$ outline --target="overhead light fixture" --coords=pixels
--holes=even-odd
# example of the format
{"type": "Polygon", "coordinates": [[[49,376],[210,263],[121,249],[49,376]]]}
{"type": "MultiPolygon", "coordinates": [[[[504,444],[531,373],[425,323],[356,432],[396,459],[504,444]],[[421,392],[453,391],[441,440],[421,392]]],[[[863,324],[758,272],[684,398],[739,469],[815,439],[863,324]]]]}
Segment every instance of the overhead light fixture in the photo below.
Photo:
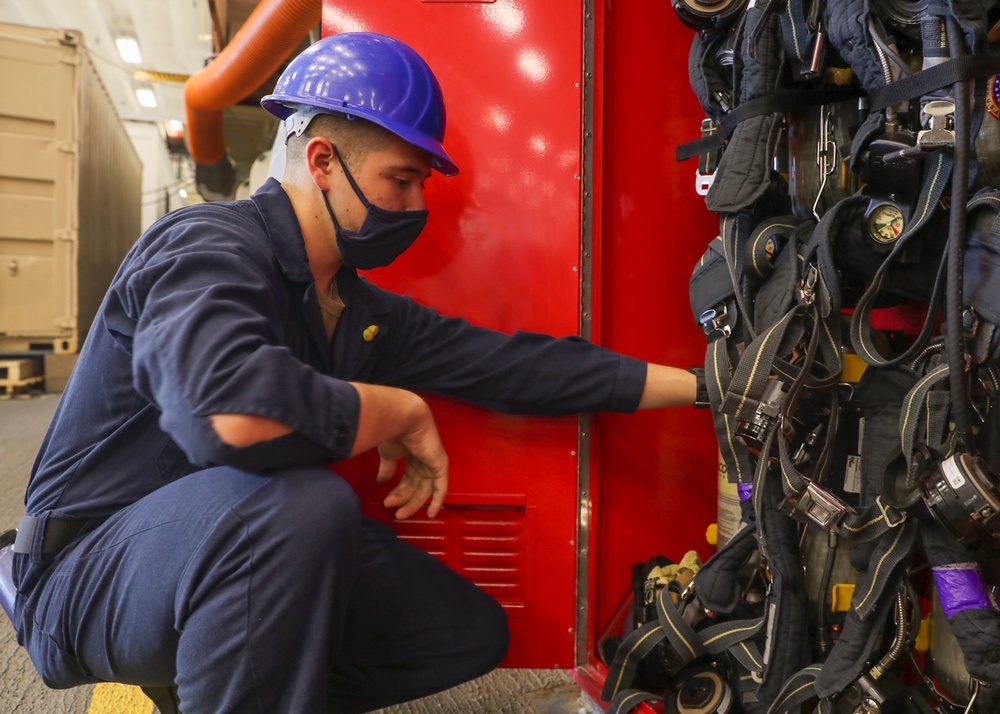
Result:
{"type": "Polygon", "coordinates": [[[136,95],[139,103],[142,107],[149,108],[155,108],[158,106],[155,94],[151,88],[136,88],[136,95]]]}
{"type": "Polygon", "coordinates": [[[131,37],[118,37],[116,42],[119,52],[124,62],[134,64],[140,64],[142,60],[137,40],[131,37]]]}

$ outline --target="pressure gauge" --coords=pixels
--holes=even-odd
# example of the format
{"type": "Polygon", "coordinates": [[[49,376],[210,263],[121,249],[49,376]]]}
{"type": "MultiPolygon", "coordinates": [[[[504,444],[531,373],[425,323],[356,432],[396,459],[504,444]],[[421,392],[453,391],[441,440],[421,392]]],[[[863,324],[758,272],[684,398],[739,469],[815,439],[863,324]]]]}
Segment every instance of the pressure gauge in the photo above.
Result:
{"type": "Polygon", "coordinates": [[[868,213],[868,231],[871,237],[877,242],[884,245],[894,243],[905,229],[905,217],[902,210],[897,206],[891,203],[881,203],[872,207],[868,213]]]}

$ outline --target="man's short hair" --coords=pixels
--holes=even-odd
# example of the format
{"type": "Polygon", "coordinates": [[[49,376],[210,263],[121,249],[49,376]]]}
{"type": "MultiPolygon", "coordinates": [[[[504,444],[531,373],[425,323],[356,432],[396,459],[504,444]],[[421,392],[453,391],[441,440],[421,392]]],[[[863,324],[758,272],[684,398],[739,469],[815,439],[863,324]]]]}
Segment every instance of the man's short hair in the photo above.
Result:
{"type": "Polygon", "coordinates": [[[367,155],[388,145],[391,135],[389,131],[365,119],[353,118],[338,114],[319,114],[313,118],[305,132],[300,136],[291,135],[288,139],[287,146],[288,161],[300,161],[304,158],[305,147],[309,140],[317,136],[324,136],[330,139],[352,173],[357,171],[367,155]]]}

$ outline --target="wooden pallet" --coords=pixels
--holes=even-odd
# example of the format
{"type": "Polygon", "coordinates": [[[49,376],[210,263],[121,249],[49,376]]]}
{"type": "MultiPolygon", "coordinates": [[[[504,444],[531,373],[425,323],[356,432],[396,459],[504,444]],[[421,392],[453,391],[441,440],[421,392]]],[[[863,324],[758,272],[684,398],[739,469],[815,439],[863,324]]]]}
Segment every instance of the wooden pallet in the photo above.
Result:
{"type": "Polygon", "coordinates": [[[24,359],[0,359],[0,383],[9,382],[18,382],[24,380],[43,376],[43,367],[41,359],[35,359],[28,358],[24,359]]]}
{"type": "Polygon", "coordinates": [[[33,391],[41,391],[43,386],[44,376],[37,376],[19,380],[0,380],[0,400],[6,400],[15,397],[21,397],[26,398],[31,396],[33,391]]]}

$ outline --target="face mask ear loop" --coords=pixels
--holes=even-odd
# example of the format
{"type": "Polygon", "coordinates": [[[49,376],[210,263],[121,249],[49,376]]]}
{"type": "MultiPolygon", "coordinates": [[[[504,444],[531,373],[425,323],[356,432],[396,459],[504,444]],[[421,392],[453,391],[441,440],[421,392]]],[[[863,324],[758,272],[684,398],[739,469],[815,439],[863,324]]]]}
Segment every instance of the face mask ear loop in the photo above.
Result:
{"type": "Polygon", "coordinates": [[[339,162],[346,177],[354,192],[366,209],[370,208],[371,204],[360,189],[351,173],[348,169],[337,146],[331,142],[339,162]]]}
{"type": "Polygon", "coordinates": [[[326,208],[335,228],[335,234],[339,235],[341,231],[341,228],[335,216],[328,198],[328,191],[321,191],[326,208]]]}

